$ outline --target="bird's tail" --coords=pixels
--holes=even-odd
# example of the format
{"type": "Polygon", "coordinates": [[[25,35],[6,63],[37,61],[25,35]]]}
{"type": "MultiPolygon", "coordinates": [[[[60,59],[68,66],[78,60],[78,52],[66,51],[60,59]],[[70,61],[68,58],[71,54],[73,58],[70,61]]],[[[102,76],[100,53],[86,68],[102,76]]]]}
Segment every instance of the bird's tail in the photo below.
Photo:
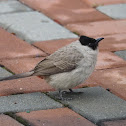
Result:
{"type": "Polygon", "coordinates": [[[32,71],[24,73],[13,75],[8,77],[2,78],[0,78],[0,81],[9,80],[18,79],[19,78],[23,78],[27,77],[32,76],[32,75],[34,72],[35,71],[32,71]]]}

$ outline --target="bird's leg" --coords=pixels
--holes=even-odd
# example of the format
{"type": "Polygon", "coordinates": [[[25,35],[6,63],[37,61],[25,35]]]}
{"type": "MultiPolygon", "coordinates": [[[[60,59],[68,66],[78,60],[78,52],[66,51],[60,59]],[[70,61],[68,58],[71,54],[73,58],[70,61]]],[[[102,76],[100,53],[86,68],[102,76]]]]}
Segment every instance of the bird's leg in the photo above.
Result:
{"type": "MultiPolygon", "coordinates": [[[[63,90],[59,89],[59,98],[58,96],[59,100],[71,100],[73,98],[65,98],[63,97],[63,93],[67,91],[61,91],[63,90]]],[[[71,92],[73,92],[72,89],[71,90],[70,88],[71,92]]]]}
{"type": "Polygon", "coordinates": [[[63,100],[63,93],[59,88],[59,99],[62,100],[63,100]]]}
{"type": "Polygon", "coordinates": [[[69,89],[69,90],[71,93],[74,92],[72,89],[69,89]]]}

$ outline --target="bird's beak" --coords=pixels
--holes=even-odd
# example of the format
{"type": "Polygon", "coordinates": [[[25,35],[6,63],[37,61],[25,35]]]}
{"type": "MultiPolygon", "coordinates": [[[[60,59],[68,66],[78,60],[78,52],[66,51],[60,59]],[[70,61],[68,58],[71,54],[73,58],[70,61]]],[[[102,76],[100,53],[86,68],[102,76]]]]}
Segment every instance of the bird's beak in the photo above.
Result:
{"type": "Polygon", "coordinates": [[[99,38],[97,39],[96,40],[96,44],[97,44],[102,40],[105,38],[99,38]]]}

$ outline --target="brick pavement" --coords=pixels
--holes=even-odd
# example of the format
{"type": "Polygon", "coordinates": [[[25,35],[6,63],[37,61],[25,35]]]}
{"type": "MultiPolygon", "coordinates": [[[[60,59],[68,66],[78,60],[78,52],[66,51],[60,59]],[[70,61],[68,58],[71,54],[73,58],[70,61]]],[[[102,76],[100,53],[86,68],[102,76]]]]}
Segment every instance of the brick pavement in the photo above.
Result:
{"type": "Polygon", "coordinates": [[[98,61],[95,70],[89,79],[84,83],[74,88],[75,93],[69,94],[64,94],[64,97],[71,97],[72,99],[68,101],[60,101],[56,99],[57,91],[56,91],[42,79],[37,77],[31,77],[20,79],[0,82],[1,87],[0,90],[0,125],[5,126],[63,126],[67,125],[72,126],[125,126],[126,124],[126,75],[126,56],[125,58],[126,50],[126,17],[123,11],[126,7],[126,0],[92,0],[94,1],[86,0],[55,0],[51,1],[45,0],[0,0],[0,77],[3,77],[32,70],[37,63],[53,52],[79,38],[79,35],[87,35],[95,38],[99,37],[103,37],[105,38],[100,44],[99,48],[100,52],[98,56],[98,61]],[[118,13],[114,11],[118,9],[118,13]]]}

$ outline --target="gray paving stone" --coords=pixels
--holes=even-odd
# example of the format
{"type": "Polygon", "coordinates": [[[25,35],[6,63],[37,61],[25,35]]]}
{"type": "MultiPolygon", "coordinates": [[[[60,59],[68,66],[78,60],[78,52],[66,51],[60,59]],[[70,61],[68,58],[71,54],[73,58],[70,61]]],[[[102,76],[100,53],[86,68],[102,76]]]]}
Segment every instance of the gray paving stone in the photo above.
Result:
{"type": "Polygon", "coordinates": [[[96,7],[98,8],[96,9],[107,15],[115,19],[126,19],[126,12],[125,14],[126,10],[126,4],[116,4],[112,5],[109,5],[96,7]]]}
{"type": "Polygon", "coordinates": [[[121,50],[123,51],[118,51],[114,52],[115,54],[125,60],[126,60],[126,50],[121,50]]]}
{"type": "Polygon", "coordinates": [[[6,70],[1,67],[0,68],[0,78],[7,77],[7,76],[11,76],[12,74],[6,70]]]}
{"type": "Polygon", "coordinates": [[[34,11],[35,12],[29,12],[17,13],[2,15],[0,17],[0,26],[8,30],[9,32],[14,33],[19,37],[24,40],[30,43],[38,41],[52,40],[54,39],[71,38],[75,38],[78,36],[72,33],[71,32],[60,25],[56,23],[46,16],[38,12],[34,11]]]}
{"type": "Polygon", "coordinates": [[[0,1],[0,14],[10,13],[17,12],[28,11],[32,11],[32,9],[26,6],[18,1],[0,1]]]}
{"type": "Polygon", "coordinates": [[[7,96],[1,96],[0,99],[0,113],[9,112],[13,112],[28,111],[40,110],[41,108],[41,110],[46,109],[61,108],[62,106],[63,105],[57,102],[45,95],[46,94],[40,93],[39,92],[37,93],[22,94],[7,96]]]}
{"type": "MultiPolygon", "coordinates": [[[[65,94],[64,93],[64,98],[71,98],[71,100],[67,100],[61,101],[63,103],[67,105],[71,108],[76,112],[80,114],[86,118],[97,124],[98,123],[101,121],[109,119],[113,119],[122,118],[126,117],[126,101],[125,101],[114,95],[104,89],[100,87],[91,87],[89,88],[83,88],[74,90],[75,93],[69,94],[71,93],[65,94]]],[[[57,97],[57,92],[50,92],[49,95],[51,95],[53,97],[57,97]]]]}

